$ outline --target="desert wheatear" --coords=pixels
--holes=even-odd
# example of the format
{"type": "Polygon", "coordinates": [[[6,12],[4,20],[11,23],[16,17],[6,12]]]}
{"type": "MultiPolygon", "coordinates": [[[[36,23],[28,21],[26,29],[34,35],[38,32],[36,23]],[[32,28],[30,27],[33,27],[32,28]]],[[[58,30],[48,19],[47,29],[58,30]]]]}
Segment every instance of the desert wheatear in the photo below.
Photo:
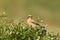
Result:
{"type": "Polygon", "coordinates": [[[39,26],[41,25],[37,23],[32,17],[32,15],[28,15],[27,20],[27,24],[33,27],[39,26]]]}

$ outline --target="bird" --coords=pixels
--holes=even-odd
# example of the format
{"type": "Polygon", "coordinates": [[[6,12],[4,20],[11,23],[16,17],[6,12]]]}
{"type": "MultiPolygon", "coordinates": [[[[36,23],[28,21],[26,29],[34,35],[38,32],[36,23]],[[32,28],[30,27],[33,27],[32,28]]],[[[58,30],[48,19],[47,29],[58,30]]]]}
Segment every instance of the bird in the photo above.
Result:
{"type": "Polygon", "coordinates": [[[28,15],[27,18],[27,24],[33,27],[37,27],[38,26],[42,27],[40,24],[35,21],[32,17],[32,15],[28,15]]]}

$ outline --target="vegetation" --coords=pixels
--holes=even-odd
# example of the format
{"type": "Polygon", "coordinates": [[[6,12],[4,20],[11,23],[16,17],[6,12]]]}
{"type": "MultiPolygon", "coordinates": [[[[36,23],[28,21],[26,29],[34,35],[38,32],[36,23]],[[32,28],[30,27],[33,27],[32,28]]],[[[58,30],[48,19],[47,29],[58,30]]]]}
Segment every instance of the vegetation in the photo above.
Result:
{"type": "Polygon", "coordinates": [[[1,15],[0,18],[0,40],[60,40],[60,38],[59,33],[55,34],[52,34],[46,31],[48,30],[45,28],[39,28],[41,27],[32,28],[30,25],[30,27],[25,23],[21,21],[16,25],[17,24],[14,24],[13,20],[10,20],[7,16],[3,15],[1,15]]]}

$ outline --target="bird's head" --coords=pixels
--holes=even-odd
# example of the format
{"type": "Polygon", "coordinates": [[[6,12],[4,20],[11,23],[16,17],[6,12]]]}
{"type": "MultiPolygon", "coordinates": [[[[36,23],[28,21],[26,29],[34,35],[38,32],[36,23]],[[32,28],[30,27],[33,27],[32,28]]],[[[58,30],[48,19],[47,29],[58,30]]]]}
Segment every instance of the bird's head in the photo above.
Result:
{"type": "Polygon", "coordinates": [[[27,18],[28,20],[28,18],[32,18],[32,15],[28,15],[27,18]]]}

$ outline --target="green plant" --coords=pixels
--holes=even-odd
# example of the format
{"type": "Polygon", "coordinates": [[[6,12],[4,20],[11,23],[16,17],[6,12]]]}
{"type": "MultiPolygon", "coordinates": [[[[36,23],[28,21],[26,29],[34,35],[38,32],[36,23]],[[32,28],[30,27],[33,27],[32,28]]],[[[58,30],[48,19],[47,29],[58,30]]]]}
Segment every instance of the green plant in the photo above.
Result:
{"type": "Polygon", "coordinates": [[[38,27],[32,28],[31,26],[29,27],[26,23],[22,22],[19,22],[18,25],[14,24],[13,21],[9,20],[6,16],[0,16],[0,40],[59,40],[60,37],[59,34],[56,35],[48,33],[47,32],[46,28],[42,28],[38,27]],[[47,34],[48,34],[48,35],[47,36],[47,34]]]}

